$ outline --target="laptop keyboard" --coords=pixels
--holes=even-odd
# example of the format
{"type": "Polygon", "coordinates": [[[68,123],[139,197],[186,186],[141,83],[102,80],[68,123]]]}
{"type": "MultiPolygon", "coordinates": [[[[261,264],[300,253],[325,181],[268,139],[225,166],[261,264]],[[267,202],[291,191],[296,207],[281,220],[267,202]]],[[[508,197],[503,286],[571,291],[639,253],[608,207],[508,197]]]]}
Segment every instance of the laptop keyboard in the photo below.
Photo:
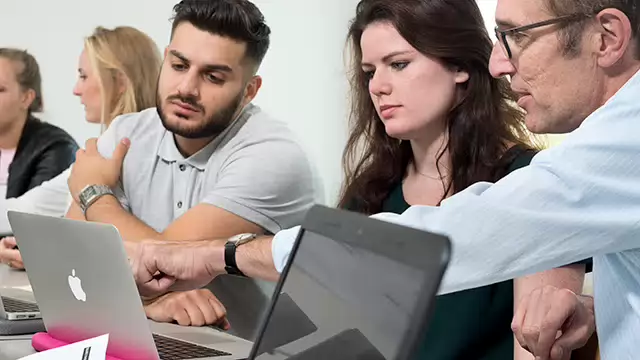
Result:
{"type": "Polygon", "coordinates": [[[231,354],[213,349],[174,339],[158,335],[159,334],[153,334],[153,338],[161,360],[181,360],[203,358],[209,357],[230,356],[231,354]]]}
{"type": "Polygon", "coordinates": [[[11,313],[39,312],[38,306],[34,303],[19,300],[7,297],[1,296],[2,303],[6,312],[11,313]]]}

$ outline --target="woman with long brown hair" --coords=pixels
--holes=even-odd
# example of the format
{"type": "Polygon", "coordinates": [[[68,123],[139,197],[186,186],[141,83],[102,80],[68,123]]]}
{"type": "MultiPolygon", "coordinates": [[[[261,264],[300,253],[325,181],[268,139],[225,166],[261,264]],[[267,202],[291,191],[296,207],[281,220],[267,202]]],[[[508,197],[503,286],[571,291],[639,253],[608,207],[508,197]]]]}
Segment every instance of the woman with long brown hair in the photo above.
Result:
{"type": "MultiPolygon", "coordinates": [[[[353,62],[351,72],[351,130],[343,160],[345,182],[339,204],[343,208],[368,214],[383,212],[401,213],[411,205],[439,205],[441,201],[475,183],[482,181],[495,182],[510,172],[527,165],[536,151],[525,128],[524,115],[513,103],[515,97],[505,79],[494,79],[487,68],[493,45],[475,0],[361,0],[348,33],[353,62]]],[[[585,265],[579,264],[523,278],[438,297],[420,359],[514,359],[514,339],[510,328],[514,301],[542,283],[581,291],[585,265]]],[[[532,358],[530,354],[516,346],[516,359],[532,358]]]]}

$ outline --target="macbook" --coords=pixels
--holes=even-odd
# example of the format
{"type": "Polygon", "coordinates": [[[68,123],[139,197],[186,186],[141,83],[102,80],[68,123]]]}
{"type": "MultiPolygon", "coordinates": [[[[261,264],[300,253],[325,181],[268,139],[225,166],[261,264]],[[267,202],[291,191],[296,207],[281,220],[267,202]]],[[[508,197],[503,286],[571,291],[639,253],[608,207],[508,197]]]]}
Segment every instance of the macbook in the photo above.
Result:
{"type": "Polygon", "coordinates": [[[49,335],[68,344],[109,333],[108,354],[120,359],[214,359],[225,360],[246,359],[253,343],[211,327],[183,327],[178,325],[157,323],[147,320],[122,241],[115,226],[14,212],[9,211],[8,217],[20,247],[27,274],[49,335]]]}

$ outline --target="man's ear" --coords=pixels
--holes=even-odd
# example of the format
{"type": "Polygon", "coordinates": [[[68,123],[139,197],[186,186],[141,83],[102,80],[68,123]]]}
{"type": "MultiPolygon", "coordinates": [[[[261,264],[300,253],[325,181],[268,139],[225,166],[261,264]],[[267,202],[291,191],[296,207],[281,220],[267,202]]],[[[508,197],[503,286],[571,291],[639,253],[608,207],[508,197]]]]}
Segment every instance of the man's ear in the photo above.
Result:
{"type": "Polygon", "coordinates": [[[613,67],[616,64],[628,54],[632,56],[636,54],[630,54],[634,50],[632,42],[632,28],[628,17],[622,11],[613,8],[609,8],[600,12],[595,19],[597,23],[595,27],[596,35],[595,41],[598,66],[605,68],[613,67]]]}
{"type": "Polygon", "coordinates": [[[245,106],[253,100],[256,96],[262,85],[262,79],[260,75],[255,75],[247,84],[245,88],[245,92],[243,102],[243,106],[245,106]]]}

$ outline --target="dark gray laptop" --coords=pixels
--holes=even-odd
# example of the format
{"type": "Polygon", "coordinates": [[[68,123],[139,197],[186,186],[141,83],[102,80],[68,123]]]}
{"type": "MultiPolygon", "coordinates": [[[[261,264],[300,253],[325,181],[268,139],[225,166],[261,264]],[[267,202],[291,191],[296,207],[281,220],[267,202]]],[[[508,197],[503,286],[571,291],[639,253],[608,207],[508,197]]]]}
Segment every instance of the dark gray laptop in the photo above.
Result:
{"type": "Polygon", "coordinates": [[[450,257],[450,242],[446,237],[373,219],[359,214],[318,206],[309,211],[297,239],[291,256],[276,287],[270,308],[252,350],[250,358],[260,360],[285,359],[308,360],[324,359],[341,360],[404,360],[412,358],[424,338],[434,299],[450,257]],[[292,319],[271,316],[278,308],[291,301],[295,302],[317,328],[313,333],[301,336],[289,335],[298,340],[281,345],[269,340],[296,323],[292,319]]]}

